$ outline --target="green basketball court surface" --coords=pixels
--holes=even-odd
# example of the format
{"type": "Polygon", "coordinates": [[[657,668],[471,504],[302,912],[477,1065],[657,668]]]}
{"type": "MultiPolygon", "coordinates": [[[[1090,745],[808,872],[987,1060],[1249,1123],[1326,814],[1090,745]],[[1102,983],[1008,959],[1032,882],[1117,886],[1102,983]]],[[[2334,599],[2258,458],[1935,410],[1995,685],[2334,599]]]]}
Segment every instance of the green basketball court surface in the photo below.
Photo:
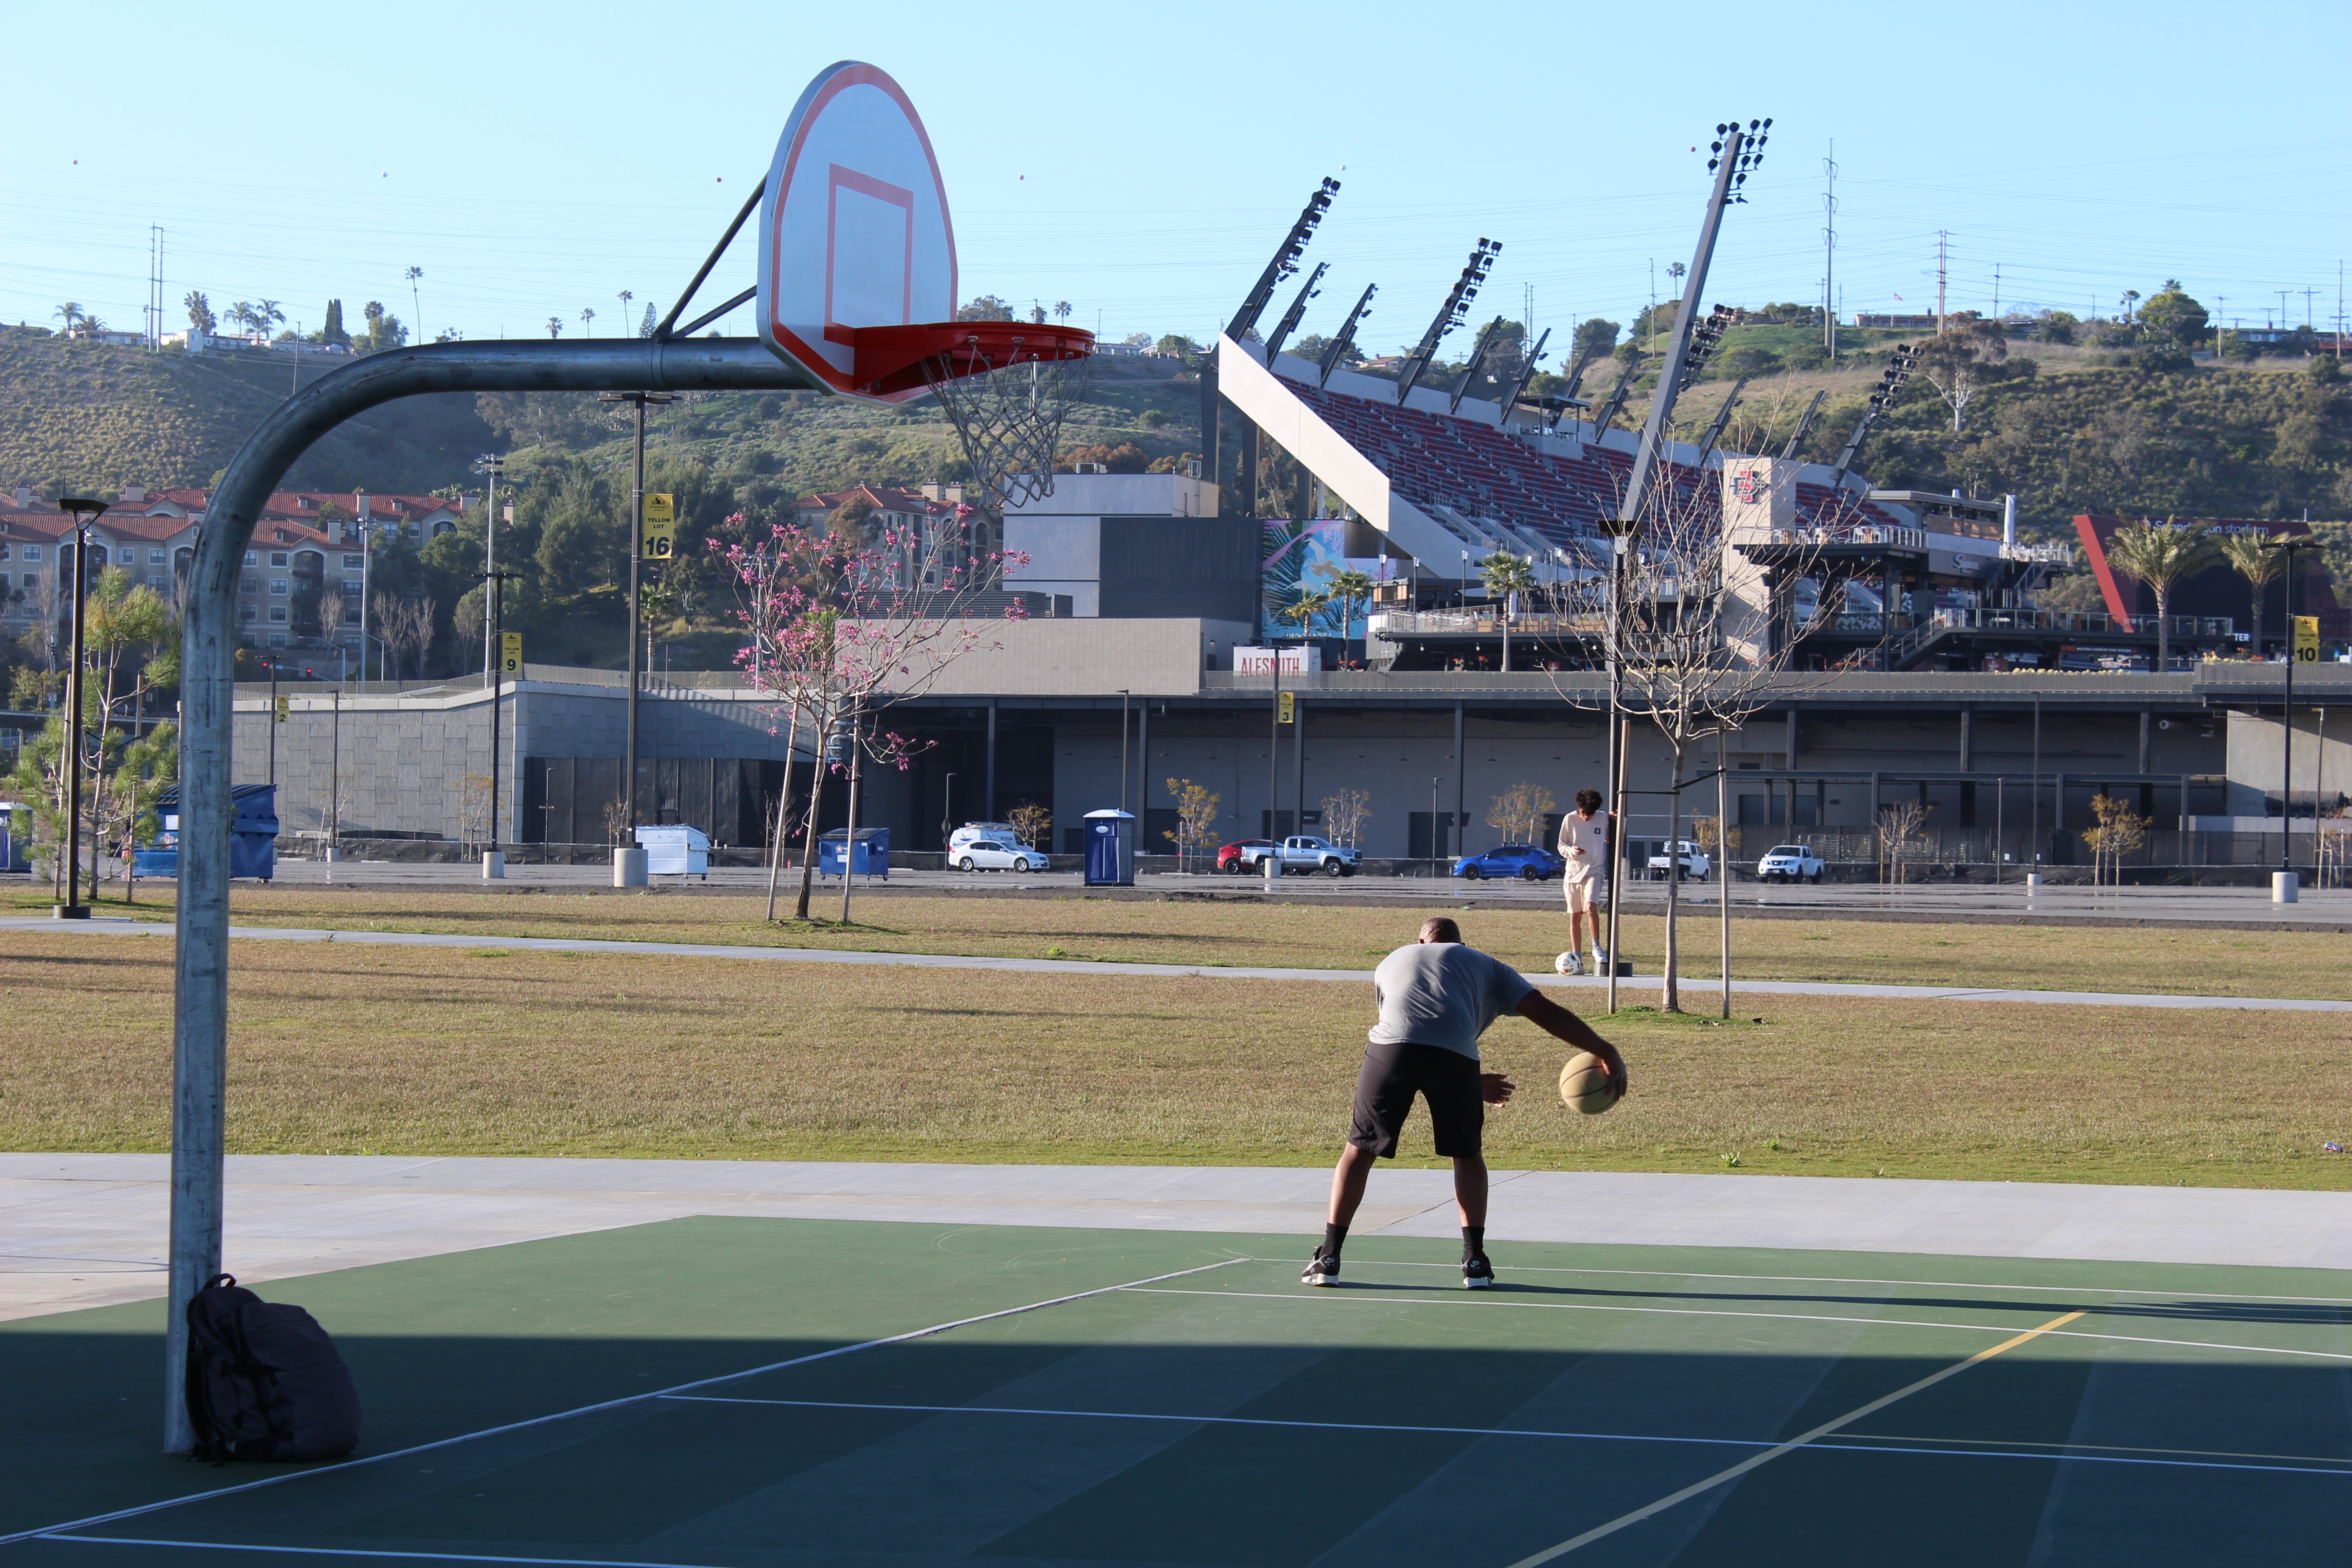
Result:
{"type": "Polygon", "coordinates": [[[1350,1243],[1342,1289],[1299,1286],[1305,1243],[1246,1236],[700,1217],[309,1276],[262,1288],[310,1309],[339,1339],[368,1407],[361,1451],[338,1465],[209,1467],[155,1457],[162,1307],[150,1301],[0,1325],[8,1421],[0,1438],[0,1568],[468,1562],[743,1568],[770,1564],[2195,1564],[2281,1563],[2334,1554],[2352,1510],[2352,1278],[2324,1270],[1704,1248],[1496,1245],[1500,1289],[1463,1292],[1451,1245],[1385,1237],[1350,1243]]]}

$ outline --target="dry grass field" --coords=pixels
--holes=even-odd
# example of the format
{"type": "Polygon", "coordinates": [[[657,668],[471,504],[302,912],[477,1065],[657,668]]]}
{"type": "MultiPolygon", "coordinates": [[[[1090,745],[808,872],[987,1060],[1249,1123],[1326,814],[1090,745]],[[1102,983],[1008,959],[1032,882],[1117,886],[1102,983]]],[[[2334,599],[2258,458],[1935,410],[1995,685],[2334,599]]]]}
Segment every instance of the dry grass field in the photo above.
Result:
{"type": "MultiPolygon", "coordinates": [[[[232,915],[238,922],[475,935],[696,942],[1191,964],[1365,969],[1413,935],[1420,910],[1074,899],[1040,900],[876,895],[858,901],[856,927],[765,924],[761,899],[658,891],[631,895],[238,888],[232,915]]],[[[1734,978],[2327,998],[2352,997],[2352,935],[2332,932],[1935,924],[1830,919],[1735,921],[1734,978]]],[[[1555,910],[1476,910],[1463,917],[1467,940],[1520,967],[1545,970],[1566,940],[1565,919],[1555,910]]],[[[1696,980],[1717,975],[1715,926],[1703,917],[1684,921],[1684,976],[1696,980]]],[[[1644,974],[1658,971],[1664,921],[1645,916],[1626,920],[1622,952],[1644,974]]],[[[168,920],[170,883],[142,885],[141,912],[168,920]]]]}
{"type": "MultiPolygon", "coordinates": [[[[1336,1149],[1370,1007],[1366,990],[1325,983],[955,972],[514,952],[486,942],[475,950],[240,943],[234,970],[229,1131],[235,1152],[356,1152],[1322,1164],[1336,1149]]],[[[1563,1048],[1517,1019],[1496,1026],[1486,1053],[1523,1090],[1490,1124],[1497,1166],[2326,1187],[2352,1187],[2352,1164],[2320,1149],[2347,1131],[2352,1037],[2342,1016],[1805,998],[1750,1003],[1734,1026],[1634,1011],[1604,1025],[1632,1058],[1635,1093],[1605,1117],[1570,1115],[1551,1089],[1563,1048]]],[[[169,940],[14,932],[0,946],[0,999],[10,1043],[0,1054],[0,1148],[156,1151],[166,1145],[171,991],[169,940]]],[[[1139,955],[1119,921],[1150,916],[1154,905],[1011,905],[1042,921],[1097,924],[1121,956],[1139,955]]],[[[1286,952],[1339,952],[1334,934],[1291,931],[1286,952]]],[[[1371,918],[1376,911],[1282,910],[1284,922],[1371,918]]],[[[1407,1155],[1427,1159],[1426,1127],[1418,1125],[1407,1155]]],[[[941,917],[987,907],[931,900],[941,917]]]]}

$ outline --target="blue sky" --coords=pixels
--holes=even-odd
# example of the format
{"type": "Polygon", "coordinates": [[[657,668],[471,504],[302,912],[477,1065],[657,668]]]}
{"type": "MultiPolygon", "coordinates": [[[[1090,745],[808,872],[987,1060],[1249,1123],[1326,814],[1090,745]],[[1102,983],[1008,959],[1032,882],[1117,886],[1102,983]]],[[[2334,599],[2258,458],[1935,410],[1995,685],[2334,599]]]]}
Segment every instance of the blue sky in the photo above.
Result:
{"type": "MultiPolygon", "coordinates": [[[[1105,5],[443,4],[353,9],[240,4],[205,11],[93,0],[19,13],[9,32],[19,96],[0,152],[0,319],[46,324],[66,299],[134,330],[146,300],[149,225],[163,226],[169,328],[192,287],[221,305],[268,296],[313,330],[329,298],[380,300],[426,332],[527,335],[592,308],[600,336],[619,327],[619,290],[667,305],[768,163],[783,115],[813,72],[837,58],[866,58],[897,75],[924,113],[954,205],[965,292],[1073,303],[1076,325],[1203,336],[1231,312],[1320,175],[1345,186],[1309,257],[1333,268],[1305,331],[1329,330],[1366,281],[1381,285],[1367,343],[1386,349],[1417,337],[1479,237],[1505,244],[1476,313],[1521,315],[1530,286],[1539,327],[1601,313],[1625,322],[1694,243],[1711,126],[1727,116],[1775,118],[1765,166],[1727,226],[1708,301],[1820,298],[1824,158],[1835,145],[1843,310],[1933,309],[1937,231],[1948,231],[1952,309],[2017,305],[2110,312],[2122,291],[2174,278],[2239,321],[2336,315],[2339,258],[2352,256],[2352,132],[2311,65],[2342,54],[2343,11],[2318,4],[1768,7],[1105,5]]],[[[751,279],[748,243],[713,279],[712,303],[751,279]]]]}

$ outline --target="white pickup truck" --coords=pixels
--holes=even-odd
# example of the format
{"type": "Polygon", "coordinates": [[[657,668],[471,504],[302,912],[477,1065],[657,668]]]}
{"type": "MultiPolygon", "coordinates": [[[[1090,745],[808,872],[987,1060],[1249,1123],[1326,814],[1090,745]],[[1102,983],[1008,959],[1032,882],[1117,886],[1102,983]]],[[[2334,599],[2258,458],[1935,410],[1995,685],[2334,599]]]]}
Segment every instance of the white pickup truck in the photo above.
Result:
{"type": "MultiPolygon", "coordinates": [[[[1693,841],[1683,839],[1680,843],[1680,877],[1685,880],[1706,882],[1711,869],[1711,858],[1693,841]]],[[[1648,858],[1645,875],[1651,879],[1662,880],[1669,878],[1672,862],[1663,847],[1648,858]]]]}
{"type": "Polygon", "coordinates": [[[1819,884],[1826,864],[1805,844],[1788,844],[1771,847],[1759,860],[1757,867],[1758,880],[1769,882],[1801,881],[1819,884]]]}
{"type": "Polygon", "coordinates": [[[1271,849],[1245,849],[1243,853],[1244,863],[1262,875],[1268,857],[1275,858],[1277,875],[1322,873],[1334,878],[1354,876],[1360,868],[1361,851],[1352,847],[1337,846],[1318,836],[1291,836],[1271,849]]]}

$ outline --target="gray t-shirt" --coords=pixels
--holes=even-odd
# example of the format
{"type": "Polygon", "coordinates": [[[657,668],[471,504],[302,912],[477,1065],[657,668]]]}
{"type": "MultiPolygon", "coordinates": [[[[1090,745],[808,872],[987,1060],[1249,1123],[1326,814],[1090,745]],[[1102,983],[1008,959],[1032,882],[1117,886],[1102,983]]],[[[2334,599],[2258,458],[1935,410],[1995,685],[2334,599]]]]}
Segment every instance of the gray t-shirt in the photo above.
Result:
{"type": "Polygon", "coordinates": [[[1476,1060],[1478,1038],[1498,1016],[1515,1011],[1534,987],[1518,973],[1496,959],[1461,943],[1415,943],[1395,950],[1379,964],[1373,979],[1379,1018],[1368,1037],[1371,1044],[1419,1043],[1458,1052],[1476,1060]]]}

